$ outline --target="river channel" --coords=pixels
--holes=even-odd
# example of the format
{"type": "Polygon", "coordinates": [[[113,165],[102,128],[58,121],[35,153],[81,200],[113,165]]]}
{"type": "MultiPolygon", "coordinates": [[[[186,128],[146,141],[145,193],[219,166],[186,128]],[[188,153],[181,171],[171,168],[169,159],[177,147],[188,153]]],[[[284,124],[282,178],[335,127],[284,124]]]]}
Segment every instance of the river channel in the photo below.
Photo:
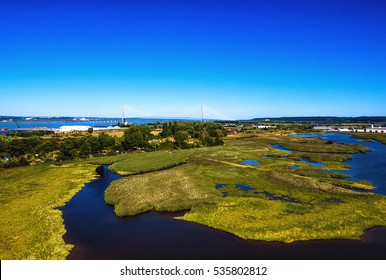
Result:
{"type": "MultiPolygon", "coordinates": [[[[127,259],[154,259],[255,259],[298,259],[302,260],[311,259],[315,260],[330,259],[386,259],[386,227],[368,229],[360,240],[318,240],[294,242],[290,244],[285,244],[278,242],[271,242],[244,240],[228,233],[205,226],[189,222],[174,219],[174,217],[185,214],[183,212],[163,213],[152,211],[132,217],[119,218],[115,215],[112,206],[107,205],[104,201],[104,192],[111,182],[122,177],[109,171],[107,165],[100,169],[100,177],[84,186],[65,206],[61,208],[67,232],[64,236],[65,242],[75,245],[68,259],[101,259],[105,260],[112,259],[120,260],[127,259]]],[[[359,170],[352,174],[356,178],[370,180],[380,190],[384,190],[385,179],[375,180],[361,177],[361,168],[354,166],[355,157],[367,156],[372,158],[379,150],[370,147],[372,152],[365,154],[356,154],[349,164],[353,165],[352,170],[359,170]]],[[[386,152],[386,146],[377,142],[360,142],[364,145],[380,145],[382,152],[386,152]]],[[[336,142],[344,142],[337,135],[336,142]]],[[[357,143],[357,139],[349,140],[357,143]]]]}

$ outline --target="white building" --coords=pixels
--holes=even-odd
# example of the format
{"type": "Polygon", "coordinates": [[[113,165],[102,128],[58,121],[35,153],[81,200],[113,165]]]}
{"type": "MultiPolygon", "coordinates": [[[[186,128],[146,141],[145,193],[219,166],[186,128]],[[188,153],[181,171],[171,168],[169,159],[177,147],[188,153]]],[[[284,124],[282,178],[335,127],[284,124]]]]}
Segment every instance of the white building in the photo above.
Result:
{"type": "Polygon", "coordinates": [[[373,126],[375,125],[371,125],[371,127],[366,128],[366,132],[379,133],[386,133],[386,127],[380,127],[382,126],[376,127],[373,126]]]}
{"type": "Polygon", "coordinates": [[[328,131],[332,130],[332,127],[328,126],[316,126],[315,125],[314,130],[323,130],[328,131]]]}
{"type": "Polygon", "coordinates": [[[274,128],[274,126],[266,125],[258,125],[257,128],[261,129],[274,128]]]}

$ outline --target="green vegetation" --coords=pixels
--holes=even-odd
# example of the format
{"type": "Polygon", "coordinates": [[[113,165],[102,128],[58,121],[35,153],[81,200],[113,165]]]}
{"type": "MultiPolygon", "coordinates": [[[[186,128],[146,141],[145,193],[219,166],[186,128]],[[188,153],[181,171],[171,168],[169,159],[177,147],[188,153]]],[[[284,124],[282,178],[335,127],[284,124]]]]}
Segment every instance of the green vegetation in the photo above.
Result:
{"type": "Polygon", "coordinates": [[[222,138],[227,135],[227,130],[223,128],[222,124],[214,123],[206,123],[200,122],[196,123],[190,122],[169,122],[169,123],[163,123],[161,136],[166,138],[169,137],[174,137],[176,146],[184,148],[194,146],[192,147],[209,146],[222,145],[223,143],[222,138]],[[190,138],[194,138],[200,141],[194,145],[188,143],[187,140],[190,138]]]}
{"type": "MultiPolygon", "coordinates": [[[[164,138],[158,133],[151,133],[152,126],[130,126],[126,129],[121,137],[112,136],[104,132],[96,134],[90,129],[84,133],[56,135],[48,136],[39,131],[15,133],[7,135],[0,135],[0,183],[2,187],[0,195],[1,204],[0,209],[0,259],[65,259],[73,245],[65,244],[62,237],[65,232],[60,210],[55,209],[65,204],[88,181],[94,177],[96,165],[107,164],[112,164],[111,169],[115,172],[123,174],[134,174],[158,170],[184,163],[190,154],[192,150],[180,148],[188,148],[218,145],[222,144],[221,137],[227,132],[220,133],[218,124],[209,123],[201,124],[169,123],[173,128],[171,136],[164,138]],[[80,164],[79,159],[84,161],[80,164]]],[[[191,184],[187,183],[185,188],[177,195],[182,196],[186,194],[187,200],[177,205],[167,190],[168,200],[164,199],[161,189],[158,198],[163,200],[158,209],[166,209],[189,208],[197,204],[195,201],[199,201],[208,196],[204,191],[192,192],[191,184]]],[[[175,177],[174,181],[179,181],[179,177],[175,177]]]]}
{"type": "Polygon", "coordinates": [[[0,135],[0,167],[14,167],[38,163],[45,162],[66,161],[80,158],[84,158],[100,154],[116,154],[116,151],[122,151],[122,144],[119,138],[110,136],[105,133],[101,133],[97,136],[90,135],[63,135],[41,136],[25,134],[20,134],[0,135]],[[7,157],[6,161],[2,160],[7,157]]]}
{"type": "Polygon", "coordinates": [[[0,167],[9,168],[44,162],[61,161],[67,161],[82,158],[82,159],[97,156],[106,155],[110,156],[138,150],[145,151],[184,149],[220,145],[224,144],[222,138],[226,135],[227,131],[219,124],[213,123],[200,123],[170,122],[163,125],[164,130],[159,133],[152,133],[152,129],[160,129],[161,124],[155,125],[131,125],[124,129],[123,136],[119,137],[110,135],[105,132],[98,133],[94,135],[94,130],[90,127],[86,133],[66,134],[57,134],[49,136],[44,135],[44,131],[34,131],[12,132],[7,135],[0,135],[0,167]]]}
{"type": "Polygon", "coordinates": [[[386,200],[384,196],[363,192],[356,192],[355,189],[369,190],[373,188],[369,182],[344,180],[348,176],[332,171],[347,169],[343,161],[350,158],[353,153],[369,151],[365,147],[358,145],[337,144],[317,139],[298,139],[287,136],[288,132],[307,130],[308,126],[296,125],[290,130],[284,125],[264,130],[254,130],[250,133],[223,138],[227,133],[219,124],[201,123],[166,123],[153,126],[130,126],[120,138],[103,133],[97,134],[92,131],[77,135],[44,136],[37,133],[10,136],[0,135],[0,165],[7,167],[30,165],[16,168],[0,168],[1,199],[0,210],[0,259],[65,259],[73,245],[65,244],[62,237],[65,232],[60,211],[55,208],[62,206],[88,181],[94,178],[96,165],[109,164],[112,171],[122,174],[138,174],[115,181],[104,194],[106,202],[113,205],[117,216],[134,215],[150,210],[165,211],[189,210],[181,219],[206,225],[232,233],[242,238],[288,242],[299,240],[337,238],[359,238],[365,229],[375,226],[386,226],[386,200]],[[262,163],[256,166],[240,164],[244,159],[254,159],[262,163]],[[318,168],[301,162],[303,158],[326,165],[318,168]],[[276,143],[294,151],[286,153],[272,147],[276,143]],[[300,167],[296,170],[287,168],[295,164],[300,167]],[[151,128],[159,129],[157,133],[151,133],[151,128]],[[222,188],[216,189],[216,184],[221,184],[222,188]],[[83,159],[82,164],[75,159],[83,159]],[[168,167],[174,167],[167,170],[160,170],[168,167]]]}
{"type": "Polygon", "coordinates": [[[190,152],[189,150],[177,150],[175,151],[159,151],[147,153],[144,152],[134,153],[127,155],[124,160],[117,161],[111,165],[110,170],[119,174],[124,175],[143,173],[153,171],[159,170],[178,165],[185,162],[190,152]]]}
{"type": "Polygon", "coordinates": [[[329,144],[319,139],[299,139],[277,134],[259,134],[254,137],[226,140],[224,146],[203,148],[193,150],[185,165],[168,170],[132,176],[115,181],[106,192],[106,202],[115,205],[115,213],[120,216],[136,214],[153,209],[160,211],[190,210],[182,219],[206,225],[233,233],[243,238],[288,242],[299,240],[341,238],[359,238],[365,229],[375,226],[386,226],[386,200],[385,196],[356,192],[352,188],[369,189],[373,187],[367,182],[353,182],[342,180],[347,176],[333,172],[321,172],[322,170],[347,168],[342,161],[356,151],[365,151],[360,145],[329,144]],[[299,160],[305,157],[312,160],[321,159],[326,166],[322,167],[311,167],[299,160]],[[291,153],[283,152],[272,147],[273,143],[298,150],[291,153]],[[256,159],[262,163],[255,166],[240,164],[245,159],[256,159]],[[287,167],[295,163],[301,168],[297,171],[287,167]],[[238,183],[247,186],[246,190],[240,189],[238,183]],[[216,184],[222,184],[222,188],[216,191],[216,184]]]}
{"type": "Polygon", "coordinates": [[[283,145],[285,148],[296,151],[315,153],[338,153],[351,154],[359,152],[363,152],[362,153],[370,151],[370,149],[364,146],[354,144],[332,143],[328,141],[324,141],[313,139],[302,139],[304,138],[294,141],[288,142],[283,145]]]}
{"type": "Polygon", "coordinates": [[[71,199],[73,195],[81,189],[85,183],[95,178],[95,166],[81,163],[73,163],[59,166],[47,164],[16,168],[0,169],[0,183],[1,187],[0,198],[0,259],[65,259],[73,246],[65,243],[62,237],[65,232],[61,211],[56,209],[71,199]]]}
{"type": "Polygon", "coordinates": [[[247,197],[228,197],[221,200],[214,206],[202,206],[185,215],[182,219],[199,223],[215,228],[230,232],[242,238],[272,241],[292,242],[299,240],[340,238],[359,238],[363,233],[364,229],[377,225],[386,225],[385,212],[386,205],[384,198],[378,197],[346,197],[343,203],[336,203],[342,196],[328,202],[321,201],[305,204],[283,202],[264,199],[255,199],[247,197]]]}
{"type": "Polygon", "coordinates": [[[189,209],[200,204],[213,201],[216,197],[215,192],[209,192],[198,185],[194,177],[184,175],[193,167],[188,165],[176,167],[172,170],[168,170],[128,177],[112,183],[105,194],[105,199],[106,203],[114,205],[116,214],[120,216],[133,215],[153,209],[159,211],[173,211],[189,209]],[[160,183],[154,186],[155,181],[160,183]]]}
{"type": "Polygon", "coordinates": [[[384,144],[386,144],[386,134],[380,133],[353,133],[353,137],[358,138],[366,139],[371,140],[375,140],[380,142],[384,144]]]}

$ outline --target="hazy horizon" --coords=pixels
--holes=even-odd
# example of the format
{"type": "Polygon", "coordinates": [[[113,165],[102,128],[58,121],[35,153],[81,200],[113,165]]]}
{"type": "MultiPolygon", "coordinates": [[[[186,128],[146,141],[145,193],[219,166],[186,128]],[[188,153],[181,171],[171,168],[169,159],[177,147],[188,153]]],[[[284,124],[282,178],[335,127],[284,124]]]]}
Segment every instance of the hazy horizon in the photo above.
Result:
{"type": "Polygon", "coordinates": [[[386,1],[368,0],[349,1],[343,0],[278,0],[264,1],[206,0],[188,1],[166,0],[161,2],[154,0],[97,0],[37,1],[16,0],[3,2],[0,9],[0,115],[121,117],[124,103],[126,117],[159,118],[200,118],[200,104],[205,104],[205,117],[213,119],[242,119],[305,116],[385,116],[386,92],[386,18],[383,13],[386,9],[386,1]]]}
{"type": "MultiPolygon", "coordinates": [[[[70,116],[49,116],[27,115],[22,116],[20,115],[0,115],[1,118],[11,118],[4,120],[8,121],[13,118],[21,118],[27,121],[32,120],[43,119],[66,119],[71,118],[78,121],[85,121],[117,119],[118,120],[122,119],[122,116],[120,117],[103,116],[99,117],[93,116],[76,116],[78,115],[70,116]]],[[[255,117],[247,119],[228,119],[204,118],[204,120],[215,120],[222,121],[220,120],[229,121],[247,121],[255,119],[261,119],[266,120],[286,118],[386,118],[386,116],[377,115],[359,116],[330,116],[317,115],[313,116],[283,116],[275,117],[269,116],[259,117],[255,117]]],[[[133,119],[156,120],[195,120],[199,121],[202,119],[199,117],[186,117],[182,116],[176,117],[139,117],[125,116],[125,120],[133,119]]]]}

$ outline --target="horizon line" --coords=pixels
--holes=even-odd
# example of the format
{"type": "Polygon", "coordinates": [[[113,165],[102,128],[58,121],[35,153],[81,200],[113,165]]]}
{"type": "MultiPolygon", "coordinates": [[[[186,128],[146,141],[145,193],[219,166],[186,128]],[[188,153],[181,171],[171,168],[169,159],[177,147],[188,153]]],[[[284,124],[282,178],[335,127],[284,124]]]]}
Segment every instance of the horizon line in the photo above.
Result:
{"type": "MultiPolygon", "coordinates": [[[[321,115],[315,116],[288,116],[272,117],[274,116],[268,117],[257,117],[234,119],[230,119],[208,118],[203,119],[210,120],[233,121],[244,121],[258,119],[270,119],[293,118],[386,118],[386,115],[371,115],[349,116],[343,116],[321,115]]],[[[0,118],[44,118],[48,119],[53,118],[73,118],[80,119],[82,118],[90,120],[95,119],[121,119],[121,117],[115,116],[103,116],[99,117],[93,116],[40,116],[26,115],[22,116],[14,115],[0,115],[0,118]]],[[[125,119],[161,119],[163,120],[168,119],[172,119],[201,120],[201,117],[160,117],[162,116],[156,117],[157,116],[151,117],[146,117],[134,116],[132,117],[125,117],[125,119]]]]}

